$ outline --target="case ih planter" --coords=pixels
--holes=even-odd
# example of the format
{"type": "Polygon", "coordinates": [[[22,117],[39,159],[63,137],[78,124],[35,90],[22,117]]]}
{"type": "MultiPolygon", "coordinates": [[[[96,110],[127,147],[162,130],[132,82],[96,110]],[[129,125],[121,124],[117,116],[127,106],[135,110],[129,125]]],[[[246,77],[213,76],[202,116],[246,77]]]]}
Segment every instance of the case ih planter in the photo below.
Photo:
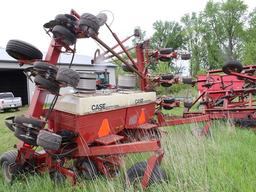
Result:
{"type": "MultiPolygon", "coordinates": [[[[170,84],[178,80],[173,77],[147,77],[146,62],[149,62],[149,55],[146,42],[137,44],[136,48],[137,62],[131,58],[123,43],[133,36],[139,36],[138,31],[128,38],[122,41],[110,30],[119,44],[111,49],[97,35],[101,25],[109,26],[105,22],[105,14],[94,15],[86,13],[80,16],[73,9],[70,14],[59,14],[52,20],[44,25],[48,33],[53,35],[47,54],[42,61],[42,53],[32,45],[18,40],[9,40],[6,51],[21,64],[33,64],[25,70],[28,77],[33,79],[37,87],[28,110],[24,116],[6,118],[6,125],[21,142],[16,146],[17,150],[5,152],[0,159],[3,175],[6,182],[11,183],[20,173],[35,173],[49,172],[51,179],[56,182],[62,182],[66,177],[75,185],[78,176],[88,179],[94,179],[100,174],[110,177],[118,175],[123,162],[122,157],[127,154],[132,153],[152,152],[151,156],[145,161],[134,164],[127,172],[126,180],[129,185],[139,181],[144,189],[151,183],[166,180],[166,173],[159,167],[164,154],[159,141],[160,133],[158,129],[159,125],[154,117],[156,105],[162,105],[166,108],[172,108],[174,101],[167,98],[158,103],[155,92],[150,92],[149,81],[158,84],[170,84]],[[85,87],[80,87],[78,73],[70,68],[60,69],[55,65],[62,51],[75,54],[75,44],[78,39],[92,37],[107,50],[104,54],[111,53],[136,73],[140,78],[140,91],[128,90],[122,90],[96,91],[91,84],[85,87]],[[78,90],[84,90],[75,94],[59,96],[60,87],[71,86],[75,88],[79,85],[78,90]],[[113,50],[119,45],[124,51],[130,60],[131,65],[113,50]],[[50,93],[55,96],[48,110],[44,108],[46,96],[50,93]],[[66,162],[73,160],[73,166],[66,167],[66,162]],[[36,151],[39,145],[44,150],[36,151]]],[[[168,60],[178,56],[174,51],[152,52],[152,58],[168,60]]]]}

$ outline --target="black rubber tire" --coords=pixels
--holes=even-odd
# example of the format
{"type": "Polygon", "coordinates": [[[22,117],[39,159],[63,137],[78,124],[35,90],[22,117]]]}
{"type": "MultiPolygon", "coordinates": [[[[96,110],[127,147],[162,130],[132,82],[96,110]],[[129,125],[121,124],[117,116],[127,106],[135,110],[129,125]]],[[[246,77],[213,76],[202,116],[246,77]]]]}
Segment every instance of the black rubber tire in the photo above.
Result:
{"type": "Polygon", "coordinates": [[[54,171],[50,171],[49,174],[51,180],[52,180],[55,185],[62,185],[64,183],[66,178],[65,175],[64,175],[58,171],[56,170],[52,170],[54,171]]]}
{"type": "Polygon", "coordinates": [[[165,82],[161,83],[161,86],[166,87],[171,87],[173,85],[169,83],[163,83],[165,82]]]}
{"type": "Polygon", "coordinates": [[[27,127],[27,126],[32,127],[39,130],[42,129],[45,124],[46,123],[42,120],[33,118],[29,118],[24,116],[16,116],[14,119],[14,123],[27,127]]]}
{"type": "Polygon", "coordinates": [[[24,130],[24,128],[18,127],[16,127],[14,134],[17,138],[26,143],[30,145],[37,146],[36,139],[37,141],[37,134],[33,133],[30,133],[28,136],[28,131],[24,130]]]}
{"type": "Polygon", "coordinates": [[[191,59],[191,55],[188,53],[186,54],[181,54],[181,60],[187,60],[191,59]]]}
{"type": "Polygon", "coordinates": [[[232,122],[235,126],[241,126],[241,124],[243,120],[244,119],[232,119],[231,123],[232,122]]]}
{"type": "Polygon", "coordinates": [[[45,78],[49,80],[53,81],[55,80],[58,69],[55,65],[45,62],[35,62],[33,66],[33,72],[32,74],[33,76],[40,75],[45,78]]]}
{"type": "Polygon", "coordinates": [[[69,85],[75,88],[76,88],[78,84],[80,79],[80,75],[75,71],[71,69],[67,68],[60,68],[58,71],[56,78],[56,80],[62,84],[67,85],[65,86],[69,85]]]}
{"type": "Polygon", "coordinates": [[[2,154],[0,158],[0,165],[2,170],[3,176],[4,179],[6,183],[12,183],[15,178],[15,176],[9,171],[11,170],[7,168],[12,164],[15,163],[17,155],[18,155],[18,152],[13,150],[12,151],[8,151],[2,154]]]}
{"type": "Polygon", "coordinates": [[[255,127],[256,125],[256,120],[254,119],[245,119],[241,121],[241,127],[246,127],[250,128],[251,127],[255,127]]]}
{"type": "Polygon", "coordinates": [[[234,119],[233,121],[236,126],[239,126],[243,128],[248,128],[255,127],[256,125],[256,120],[254,119],[245,118],[243,119],[234,119]]]}
{"type": "Polygon", "coordinates": [[[174,102],[175,102],[175,98],[171,97],[167,97],[163,99],[163,103],[170,104],[174,102]]]}
{"type": "Polygon", "coordinates": [[[174,108],[171,106],[164,105],[163,108],[163,109],[168,110],[172,110],[174,108]]]}
{"type": "Polygon", "coordinates": [[[172,48],[161,48],[159,51],[160,54],[169,54],[173,52],[175,50],[172,48]]]}
{"type": "Polygon", "coordinates": [[[80,177],[87,180],[93,180],[97,178],[99,174],[99,173],[96,168],[95,164],[89,159],[80,159],[75,162],[75,166],[80,177]]]}
{"type": "Polygon", "coordinates": [[[48,22],[43,25],[43,27],[49,29],[49,28],[53,28],[55,26],[59,24],[59,22],[55,20],[52,20],[48,22]]]}
{"type": "Polygon", "coordinates": [[[10,159],[11,162],[15,162],[18,152],[15,150],[10,150],[12,151],[8,151],[4,153],[0,156],[0,163],[1,167],[4,161],[9,161],[10,159]]]}
{"type": "Polygon", "coordinates": [[[72,132],[74,131],[64,130],[60,130],[62,131],[57,131],[56,134],[60,135],[62,138],[62,142],[66,143],[64,142],[70,142],[79,135],[76,134],[78,133],[72,132]]]}
{"type": "Polygon", "coordinates": [[[234,72],[240,73],[243,69],[243,67],[241,63],[237,61],[230,61],[226,63],[225,64],[222,68],[222,71],[227,74],[231,74],[229,73],[234,72]]]}
{"type": "Polygon", "coordinates": [[[45,130],[40,130],[40,131],[37,137],[37,145],[38,145],[44,148],[44,149],[51,150],[58,150],[60,148],[62,141],[62,137],[59,135],[55,133],[45,130]]]}
{"type": "Polygon", "coordinates": [[[185,84],[193,84],[193,79],[190,77],[182,77],[182,83],[185,84]]]}
{"type": "Polygon", "coordinates": [[[13,126],[14,124],[14,120],[15,116],[12,116],[5,119],[5,124],[10,130],[14,132],[15,131],[15,127],[13,126]]]}
{"type": "MultiPolygon", "coordinates": [[[[127,177],[131,185],[134,185],[138,180],[139,178],[139,182],[143,177],[145,172],[146,166],[147,168],[147,163],[146,161],[142,161],[135,164],[129,169],[128,169],[127,173],[127,177]]],[[[161,169],[159,165],[156,165],[153,170],[149,180],[149,185],[155,183],[157,183],[162,182],[167,180],[167,177],[165,171],[161,169]]]]}
{"type": "Polygon", "coordinates": [[[32,45],[26,42],[19,40],[9,40],[6,47],[6,52],[12,57],[18,60],[41,60],[43,56],[42,52],[38,49],[32,45]]]}
{"type": "Polygon", "coordinates": [[[59,14],[55,16],[55,20],[62,22],[66,22],[64,23],[70,22],[74,22],[78,20],[72,15],[68,14],[59,14]]]}
{"type": "Polygon", "coordinates": [[[44,28],[52,28],[57,25],[61,25],[65,26],[71,30],[73,32],[74,32],[77,19],[77,18],[72,15],[68,14],[59,14],[57,15],[56,15],[55,19],[48,22],[43,25],[44,28]]]}
{"type": "Polygon", "coordinates": [[[79,27],[83,29],[84,25],[85,26],[92,29],[95,33],[98,33],[100,26],[100,25],[99,21],[97,17],[89,13],[85,13],[81,15],[79,22],[79,27]]]}
{"type": "Polygon", "coordinates": [[[91,28],[96,32],[98,32],[100,27],[99,19],[94,15],[89,13],[85,13],[81,15],[79,23],[79,27],[81,25],[85,25],[91,28]]]}
{"type": "Polygon", "coordinates": [[[95,17],[97,17],[99,26],[102,26],[106,23],[107,19],[107,15],[104,13],[100,13],[95,17]]]}
{"type": "Polygon", "coordinates": [[[57,73],[58,69],[59,68],[55,65],[45,62],[35,62],[33,65],[33,67],[35,70],[44,71],[50,70],[51,71],[57,73]]]}
{"type": "Polygon", "coordinates": [[[134,36],[140,38],[141,36],[141,30],[137,28],[135,28],[134,31],[134,36]]]}
{"type": "Polygon", "coordinates": [[[74,16],[70,14],[63,14],[71,21],[75,21],[73,22],[77,21],[77,18],[74,16]]]}
{"type": "Polygon", "coordinates": [[[59,94],[59,90],[60,88],[58,84],[57,83],[44,78],[42,76],[38,75],[36,75],[34,81],[38,86],[43,88],[47,90],[51,93],[55,95],[58,95],[59,94]]]}
{"type": "Polygon", "coordinates": [[[187,108],[191,108],[193,103],[194,102],[186,101],[184,103],[184,107],[187,108]]]}
{"type": "Polygon", "coordinates": [[[53,36],[55,38],[60,38],[63,43],[67,45],[72,45],[76,43],[76,35],[72,32],[66,27],[61,25],[58,25],[54,26],[52,30],[53,36]]]}
{"type": "Polygon", "coordinates": [[[68,28],[71,32],[75,33],[75,28],[77,19],[73,15],[67,14],[60,14],[55,17],[55,22],[56,20],[57,25],[61,25],[68,28]]]}
{"type": "Polygon", "coordinates": [[[161,79],[164,80],[171,80],[175,77],[174,76],[173,74],[163,74],[162,76],[161,74],[161,79]]]}

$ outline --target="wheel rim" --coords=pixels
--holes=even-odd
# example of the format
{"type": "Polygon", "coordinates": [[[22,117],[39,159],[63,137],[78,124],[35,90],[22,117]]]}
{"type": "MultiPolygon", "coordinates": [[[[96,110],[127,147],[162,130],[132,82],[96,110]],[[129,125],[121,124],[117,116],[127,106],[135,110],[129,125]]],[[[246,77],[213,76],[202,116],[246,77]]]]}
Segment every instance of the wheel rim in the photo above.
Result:
{"type": "Polygon", "coordinates": [[[59,185],[64,183],[65,181],[65,176],[59,172],[57,171],[52,171],[54,172],[50,172],[50,176],[51,180],[55,183],[53,184],[59,185]]]}
{"type": "Polygon", "coordinates": [[[13,173],[11,171],[10,163],[9,163],[6,161],[4,161],[2,165],[2,169],[4,178],[7,183],[11,183],[13,178],[13,173]]]}
{"type": "Polygon", "coordinates": [[[81,167],[81,171],[84,178],[88,180],[92,180],[93,178],[92,174],[92,170],[86,165],[84,165],[84,162],[81,167]]]}

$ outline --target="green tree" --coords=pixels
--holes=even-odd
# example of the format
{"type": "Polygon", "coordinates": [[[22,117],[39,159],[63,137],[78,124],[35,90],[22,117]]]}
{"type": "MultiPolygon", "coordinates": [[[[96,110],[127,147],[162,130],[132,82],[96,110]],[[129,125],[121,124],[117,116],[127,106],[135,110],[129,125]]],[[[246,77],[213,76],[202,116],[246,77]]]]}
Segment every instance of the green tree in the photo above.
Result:
{"type": "Polygon", "coordinates": [[[190,53],[192,53],[192,56],[190,62],[190,73],[191,75],[195,75],[199,73],[203,64],[206,59],[206,50],[203,43],[202,29],[202,19],[201,14],[197,15],[197,14],[193,12],[192,14],[187,14],[181,18],[181,22],[182,22],[184,26],[185,46],[190,53]]]}
{"type": "MultiPolygon", "coordinates": [[[[246,5],[240,0],[228,0],[222,3],[218,2],[209,1],[206,6],[204,12],[204,25],[208,32],[211,32],[210,36],[215,40],[222,52],[222,57],[223,61],[226,60],[241,59],[241,52],[243,44],[242,38],[244,33],[244,27],[246,16],[247,5],[246,5]]],[[[221,55],[217,55],[218,58],[221,55]]],[[[220,52],[215,52],[218,54],[220,52]]]]}
{"type": "Polygon", "coordinates": [[[153,28],[155,31],[151,39],[151,46],[154,48],[171,48],[176,49],[180,48],[183,44],[184,41],[183,36],[183,31],[182,27],[178,22],[170,21],[171,22],[167,21],[163,22],[164,21],[155,21],[157,22],[153,23],[153,28]]]}
{"type": "Polygon", "coordinates": [[[256,63],[256,9],[254,9],[252,13],[251,12],[248,18],[249,18],[248,24],[249,26],[246,30],[244,37],[244,41],[243,58],[243,63],[246,64],[251,64],[256,63]]]}
{"type": "MultiPolygon", "coordinates": [[[[184,30],[186,35],[187,41],[187,46],[192,53],[191,64],[191,74],[195,75],[206,70],[220,68],[225,61],[232,60],[240,60],[242,57],[244,42],[244,31],[246,19],[246,14],[247,6],[240,0],[228,0],[224,2],[218,2],[208,1],[204,10],[197,14],[195,13],[185,15],[181,20],[184,25],[184,30]]],[[[248,44],[248,48],[253,45],[248,44]]]]}

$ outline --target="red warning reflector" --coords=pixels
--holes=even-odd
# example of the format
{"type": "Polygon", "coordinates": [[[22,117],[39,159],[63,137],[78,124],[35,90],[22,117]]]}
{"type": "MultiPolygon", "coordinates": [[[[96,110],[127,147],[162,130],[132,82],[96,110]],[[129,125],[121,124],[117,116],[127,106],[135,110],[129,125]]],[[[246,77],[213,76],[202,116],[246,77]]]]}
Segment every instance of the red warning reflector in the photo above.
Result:
{"type": "Polygon", "coordinates": [[[110,128],[109,124],[108,119],[104,119],[102,122],[101,126],[98,132],[98,136],[101,137],[102,137],[106,136],[110,134],[110,128]]]}
{"type": "Polygon", "coordinates": [[[138,120],[138,124],[140,125],[145,123],[146,121],[146,119],[144,109],[142,109],[141,112],[140,116],[138,120]]]}

